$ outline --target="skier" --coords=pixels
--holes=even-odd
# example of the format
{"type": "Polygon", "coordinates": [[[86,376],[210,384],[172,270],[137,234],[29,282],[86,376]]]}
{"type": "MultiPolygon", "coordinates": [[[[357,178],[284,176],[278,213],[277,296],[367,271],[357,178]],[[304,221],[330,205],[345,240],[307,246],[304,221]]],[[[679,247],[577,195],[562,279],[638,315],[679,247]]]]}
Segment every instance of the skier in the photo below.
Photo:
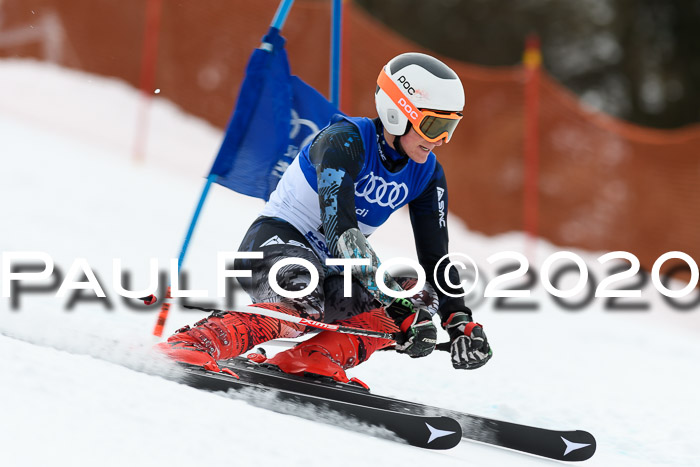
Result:
{"type": "MultiPolygon", "coordinates": [[[[324,322],[398,333],[396,341],[324,331],[268,360],[258,354],[257,361],[266,361],[289,373],[325,375],[347,383],[346,370],[368,359],[376,349],[395,345],[395,350],[413,357],[424,357],[434,350],[438,333],[431,316],[437,312],[450,338],[452,365],[459,370],[482,367],[493,355],[481,325],[472,321],[472,313],[461,298],[451,297],[461,291],[445,281],[445,260],[433,275],[437,262],[448,253],[447,210],[447,189],[444,171],[431,150],[448,142],[463,115],[464,91],[457,74],[442,62],[426,54],[406,53],[393,58],[381,69],[374,97],[379,119],[337,116],[303,149],[287,169],[258,219],[253,222],[240,245],[239,252],[263,252],[264,258],[237,260],[234,268],[251,271],[251,277],[238,280],[254,302],[276,303],[280,311],[324,322]],[[409,299],[395,299],[379,289],[374,275],[381,262],[367,239],[393,212],[408,203],[418,259],[428,278],[423,289],[409,299]],[[318,273],[318,286],[302,298],[289,299],[273,291],[267,280],[272,266],[288,257],[307,260],[318,273]],[[326,258],[368,258],[370,266],[352,266],[352,297],[345,297],[342,270],[326,263],[326,258]]],[[[216,312],[205,319],[179,330],[158,348],[177,360],[219,371],[216,361],[235,357],[270,339],[298,337],[309,330],[304,326],[258,315],[234,312],[216,312]]],[[[286,264],[275,275],[281,289],[298,292],[311,283],[311,272],[301,264],[286,264]]],[[[416,280],[384,276],[384,283],[394,291],[412,288],[416,280]]],[[[450,283],[460,283],[456,270],[450,267],[450,283]]]]}

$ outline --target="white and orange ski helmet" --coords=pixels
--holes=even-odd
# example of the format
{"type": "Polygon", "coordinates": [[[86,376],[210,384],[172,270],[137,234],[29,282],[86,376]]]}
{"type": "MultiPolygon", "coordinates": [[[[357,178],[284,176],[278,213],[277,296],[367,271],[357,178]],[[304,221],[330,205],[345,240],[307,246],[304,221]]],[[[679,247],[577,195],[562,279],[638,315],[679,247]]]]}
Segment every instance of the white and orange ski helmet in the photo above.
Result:
{"type": "Polygon", "coordinates": [[[461,119],[465,101],[463,86],[457,74],[440,60],[425,54],[417,53],[404,53],[390,60],[382,69],[377,80],[377,86],[375,94],[375,103],[380,120],[390,134],[398,136],[405,134],[409,128],[409,124],[424,138],[428,141],[434,142],[444,138],[449,141],[457,125],[461,119]]]}

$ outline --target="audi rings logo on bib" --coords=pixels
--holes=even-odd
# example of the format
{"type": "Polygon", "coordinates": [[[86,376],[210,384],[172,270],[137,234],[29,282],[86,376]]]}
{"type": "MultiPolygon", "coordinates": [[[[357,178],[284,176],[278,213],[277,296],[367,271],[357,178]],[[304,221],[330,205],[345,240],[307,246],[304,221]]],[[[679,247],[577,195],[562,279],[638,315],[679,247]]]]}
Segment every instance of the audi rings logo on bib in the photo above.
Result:
{"type": "Polygon", "coordinates": [[[368,203],[377,204],[383,207],[388,207],[395,209],[405,201],[408,195],[409,190],[405,183],[387,182],[381,176],[376,176],[371,172],[355,183],[355,192],[356,196],[366,199],[368,203]]]}

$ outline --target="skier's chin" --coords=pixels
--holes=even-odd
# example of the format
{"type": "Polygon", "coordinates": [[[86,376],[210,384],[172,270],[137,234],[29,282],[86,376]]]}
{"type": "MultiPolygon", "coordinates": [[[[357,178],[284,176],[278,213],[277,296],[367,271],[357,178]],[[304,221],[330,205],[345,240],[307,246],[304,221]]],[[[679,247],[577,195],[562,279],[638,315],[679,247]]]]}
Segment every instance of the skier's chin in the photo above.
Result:
{"type": "Polygon", "coordinates": [[[413,151],[409,155],[410,159],[419,164],[422,164],[426,162],[430,153],[429,149],[427,151],[420,146],[413,151]]]}

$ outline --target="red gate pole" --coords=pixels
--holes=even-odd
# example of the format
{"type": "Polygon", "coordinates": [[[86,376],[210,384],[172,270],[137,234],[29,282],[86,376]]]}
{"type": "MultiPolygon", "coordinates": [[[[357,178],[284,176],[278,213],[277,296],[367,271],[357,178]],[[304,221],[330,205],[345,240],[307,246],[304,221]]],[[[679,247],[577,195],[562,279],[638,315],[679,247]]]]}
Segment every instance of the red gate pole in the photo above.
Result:
{"type": "Polygon", "coordinates": [[[147,0],[144,34],[144,42],[142,51],[139,86],[140,93],[138,114],[136,120],[132,157],[135,162],[143,162],[145,154],[148,133],[150,105],[154,91],[158,44],[162,6],[162,0],[147,0]]]}
{"type": "Polygon", "coordinates": [[[532,249],[534,241],[538,235],[539,214],[538,210],[539,196],[539,117],[540,95],[541,54],[539,37],[533,34],[527,38],[523,61],[525,71],[524,106],[524,200],[523,212],[524,230],[527,236],[526,252],[533,253],[532,249]]]}

